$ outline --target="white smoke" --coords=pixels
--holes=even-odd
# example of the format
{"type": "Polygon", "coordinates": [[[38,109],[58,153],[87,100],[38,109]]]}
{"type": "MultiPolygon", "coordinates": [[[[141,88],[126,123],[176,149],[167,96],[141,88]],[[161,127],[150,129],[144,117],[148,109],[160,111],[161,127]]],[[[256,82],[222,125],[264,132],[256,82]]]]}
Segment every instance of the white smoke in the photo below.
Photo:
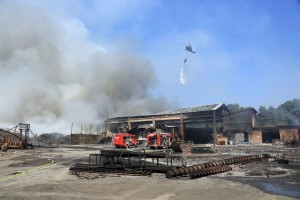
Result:
{"type": "Polygon", "coordinates": [[[88,31],[80,21],[74,18],[66,17],[48,12],[36,6],[27,5],[21,1],[0,1],[0,73],[1,77],[0,82],[1,97],[0,102],[0,120],[2,124],[14,125],[20,122],[29,123],[41,132],[54,131],[69,133],[71,123],[78,124],[96,124],[109,117],[118,116],[147,114],[159,112],[165,109],[169,109],[164,97],[153,98],[148,92],[157,82],[152,65],[147,59],[128,53],[109,53],[105,47],[93,42],[88,39],[88,31]]]}

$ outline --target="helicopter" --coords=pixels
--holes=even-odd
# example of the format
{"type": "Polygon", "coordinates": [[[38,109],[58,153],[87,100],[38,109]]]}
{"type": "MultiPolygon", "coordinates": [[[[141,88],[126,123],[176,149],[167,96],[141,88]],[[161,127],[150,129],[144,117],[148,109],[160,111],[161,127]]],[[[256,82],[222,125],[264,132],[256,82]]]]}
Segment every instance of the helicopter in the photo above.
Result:
{"type": "Polygon", "coordinates": [[[185,44],[187,45],[185,48],[185,50],[193,53],[195,53],[197,52],[192,50],[192,45],[191,47],[190,41],[189,43],[188,41],[189,45],[185,44]]]}

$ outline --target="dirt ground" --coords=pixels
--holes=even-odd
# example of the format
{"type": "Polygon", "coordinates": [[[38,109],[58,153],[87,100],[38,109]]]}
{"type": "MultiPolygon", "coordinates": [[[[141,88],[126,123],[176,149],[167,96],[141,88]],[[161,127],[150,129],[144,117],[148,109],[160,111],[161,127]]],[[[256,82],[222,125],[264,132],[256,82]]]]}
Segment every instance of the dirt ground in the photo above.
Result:
{"type": "Polygon", "coordinates": [[[88,154],[100,152],[96,149],[63,148],[47,149],[19,150],[10,150],[4,153],[0,153],[0,199],[102,199],[106,200],[123,199],[154,199],[158,200],[169,199],[250,199],[300,199],[300,167],[299,158],[289,152],[297,151],[300,149],[275,149],[272,147],[252,148],[240,147],[236,149],[228,147],[224,149],[220,149],[218,153],[210,154],[205,154],[184,155],[187,164],[199,163],[222,159],[229,156],[258,151],[254,153],[279,152],[288,152],[287,157],[290,162],[289,164],[272,163],[255,163],[244,165],[236,166],[233,171],[228,172],[196,179],[183,178],[167,179],[164,174],[154,173],[151,177],[145,176],[121,176],[109,175],[94,179],[80,179],[76,176],[69,173],[69,169],[75,162],[84,163],[88,162],[88,154]]]}

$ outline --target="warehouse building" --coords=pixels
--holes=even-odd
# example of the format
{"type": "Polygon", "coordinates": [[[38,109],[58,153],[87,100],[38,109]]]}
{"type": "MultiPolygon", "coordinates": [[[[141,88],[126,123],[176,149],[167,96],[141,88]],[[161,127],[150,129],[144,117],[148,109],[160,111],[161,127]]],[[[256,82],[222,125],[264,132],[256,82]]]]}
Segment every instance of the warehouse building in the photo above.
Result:
{"type": "Polygon", "coordinates": [[[244,111],[240,111],[232,114],[224,103],[219,104],[216,104],[197,106],[186,108],[182,108],[163,112],[151,115],[130,116],[110,118],[105,120],[107,128],[107,132],[111,134],[117,132],[129,130],[140,125],[147,124],[152,124],[156,126],[160,126],[163,125],[170,128],[172,133],[180,139],[184,141],[191,141],[197,144],[218,143],[218,138],[226,138],[223,133],[247,133],[247,131],[257,125],[256,116],[257,111],[254,109],[248,109],[244,111]]]}

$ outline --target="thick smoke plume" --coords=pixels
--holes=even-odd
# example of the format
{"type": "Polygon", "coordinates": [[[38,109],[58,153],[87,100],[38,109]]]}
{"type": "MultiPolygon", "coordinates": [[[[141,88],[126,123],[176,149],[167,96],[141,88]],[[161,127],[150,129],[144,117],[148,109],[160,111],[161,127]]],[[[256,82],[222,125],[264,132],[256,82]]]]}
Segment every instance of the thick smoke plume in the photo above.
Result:
{"type": "Polygon", "coordinates": [[[97,124],[107,117],[155,113],[167,109],[167,104],[163,97],[152,98],[149,91],[157,82],[152,65],[147,59],[128,53],[110,53],[102,46],[88,40],[88,32],[82,23],[76,19],[68,17],[57,16],[57,14],[47,13],[42,9],[35,6],[30,6],[20,3],[13,3],[3,0],[0,4],[0,73],[1,77],[0,82],[1,97],[0,102],[0,123],[4,126],[14,125],[20,122],[29,123],[41,132],[58,131],[66,133],[70,130],[71,123],[78,124],[97,124]]]}

